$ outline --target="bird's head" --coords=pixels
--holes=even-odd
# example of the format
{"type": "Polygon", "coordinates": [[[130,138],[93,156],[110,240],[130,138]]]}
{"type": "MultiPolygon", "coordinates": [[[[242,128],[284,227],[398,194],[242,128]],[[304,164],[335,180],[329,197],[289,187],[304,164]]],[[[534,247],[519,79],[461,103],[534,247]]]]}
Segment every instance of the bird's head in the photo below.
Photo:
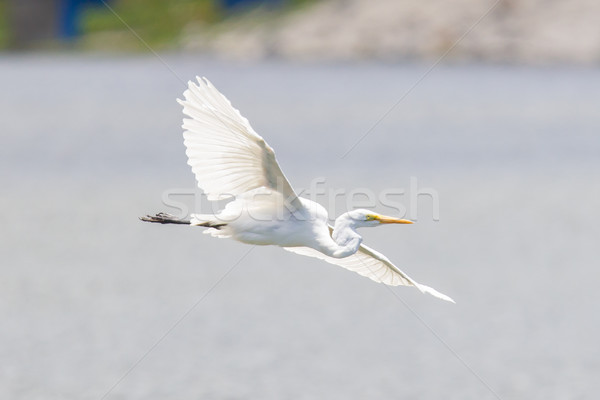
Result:
{"type": "Polygon", "coordinates": [[[371,227],[378,226],[382,224],[412,224],[413,222],[409,220],[392,217],[379,214],[369,210],[363,209],[359,209],[348,212],[348,215],[353,221],[356,227],[371,227]]]}

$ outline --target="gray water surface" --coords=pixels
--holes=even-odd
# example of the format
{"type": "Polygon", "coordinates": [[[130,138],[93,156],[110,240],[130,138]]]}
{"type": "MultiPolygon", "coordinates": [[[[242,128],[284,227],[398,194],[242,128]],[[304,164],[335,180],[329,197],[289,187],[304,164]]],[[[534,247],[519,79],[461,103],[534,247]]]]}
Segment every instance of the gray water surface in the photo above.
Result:
{"type": "MultiPolygon", "coordinates": [[[[428,66],[374,65],[296,65],[274,62],[244,66],[189,56],[165,56],[171,71],[153,57],[5,56],[0,57],[1,166],[0,219],[0,397],[10,399],[102,399],[196,399],[496,399],[592,399],[598,394],[600,367],[599,258],[600,218],[600,71],[568,68],[540,69],[470,66],[438,67],[347,154],[343,157],[427,70],[428,66]],[[324,189],[370,188],[375,194],[394,187],[408,191],[399,200],[409,209],[410,177],[439,194],[439,221],[434,221],[430,197],[418,197],[418,224],[362,230],[366,242],[385,254],[412,277],[455,298],[456,306],[404,287],[388,289],[348,271],[275,248],[248,246],[202,235],[200,229],[145,224],[136,220],[139,215],[165,210],[160,198],[167,190],[195,187],[181,141],[181,109],[175,100],[194,75],[207,75],[274,148],[289,179],[297,188],[308,188],[314,177],[325,177],[324,189]]],[[[337,214],[345,211],[347,196],[332,202],[325,194],[317,199],[337,214]]]]}

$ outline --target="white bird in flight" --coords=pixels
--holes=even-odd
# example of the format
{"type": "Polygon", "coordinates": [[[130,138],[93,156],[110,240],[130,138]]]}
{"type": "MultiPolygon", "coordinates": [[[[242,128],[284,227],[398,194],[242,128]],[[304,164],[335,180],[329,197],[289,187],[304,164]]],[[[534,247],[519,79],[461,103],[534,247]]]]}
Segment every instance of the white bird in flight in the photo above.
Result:
{"type": "Polygon", "coordinates": [[[381,283],[392,286],[402,285],[415,287],[421,291],[447,301],[454,302],[451,298],[410,278],[382,254],[362,244],[362,237],[357,233],[356,228],[378,226],[384,224],[411,224],[411,221],[381,215],[368,210],[358,209],[342,214],[336,219],[333,227],[328,224],[328,214],[324,207],[315,202],[300,197],[295,193],[276,160],[273,149],[253,129],[246,118],[205,78],[198,78],[198,85],[190,80],[188,89],[184,93],[185,100],[177,100],[183,107],[183,113],[189,117],[183,119],[184,139],[188,160],[199,186],[210,200],[221,200],[226,196],[233,196],[234,200],[230,202],[217,214],[191,214],[191,220],[187,221],[165,213],[142,217],[143,221],[162,223],[186,224],[208,228],[204,232],[220,238],[232,238],[241,242],[256,245],[277,245],[291,252],[321,259],[329,263],[340,266],[381,283]]]}

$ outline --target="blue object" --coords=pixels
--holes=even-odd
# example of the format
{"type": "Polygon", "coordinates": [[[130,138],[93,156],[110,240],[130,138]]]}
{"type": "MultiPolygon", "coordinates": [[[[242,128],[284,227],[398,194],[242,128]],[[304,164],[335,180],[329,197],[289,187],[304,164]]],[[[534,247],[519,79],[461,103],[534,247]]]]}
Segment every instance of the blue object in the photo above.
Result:
{"type": "Polygon", "coordinates": [[[59,5],[60,9],[58,14],[60,19],[58,24],[60,37],[68,40],[76,38],[81,34],[81,20],[82,12],[86,5],[99,5],[103,6],[110,1],[106,0],[104,1],[100,0],[60,0],[59,5]]]}
{"type": "Polygon", "coordinates": [[[272,7],[276,7],[281,6],[284,0],[222,0],[223,7],[228,10],[242,9],[254,6],[261,5],[259,4],[266,5],[272,7]]]}

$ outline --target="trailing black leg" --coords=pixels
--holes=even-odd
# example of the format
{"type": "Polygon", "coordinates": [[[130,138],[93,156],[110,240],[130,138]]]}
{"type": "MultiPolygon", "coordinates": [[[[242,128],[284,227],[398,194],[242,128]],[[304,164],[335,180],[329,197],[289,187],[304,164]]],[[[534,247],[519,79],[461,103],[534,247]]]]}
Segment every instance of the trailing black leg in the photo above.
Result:
{"type": "Polygon", "coordinates": [[[147,222],[166,224],[182,224],[189,225],[191,220],[180,219],[173,215],[161,212],[153,216],[149,215],[143,216],[145,217],[140,217],[140,220],[147,222]]]}

